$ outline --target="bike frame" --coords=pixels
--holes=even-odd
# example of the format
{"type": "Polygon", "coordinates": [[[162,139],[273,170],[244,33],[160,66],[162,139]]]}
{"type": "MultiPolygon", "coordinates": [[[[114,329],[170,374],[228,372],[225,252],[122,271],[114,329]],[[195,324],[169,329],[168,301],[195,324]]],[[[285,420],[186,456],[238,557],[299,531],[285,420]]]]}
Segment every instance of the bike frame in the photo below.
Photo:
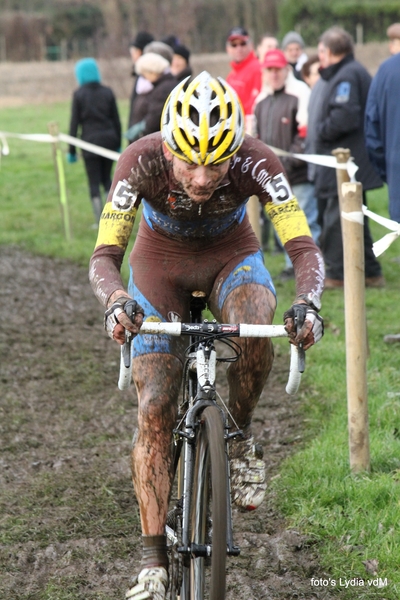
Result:
{"type": "MultiPolygon", "coordinates": [[[[203,339],[194,333],[190,340],[190,345],[194,350],[188,358],[188,361],[197,364],[195,369],[189,369],[188,389],[189,393],[189,407],[184,420],[184,428],[175,430],[174,434],[182,439],[184,448],[184,465],[182,533],[182,546],[177,550],[186,555],[208,557],[211,553],[211,547],[194,547],[190,540],[190,512],[193,483],[193,468],[195,453],[196,429],[202,411],[208,406],[214,405],[218,407],[224,424],[224,434],[227,465],[227,479],[226,483],[227,495],[227,554],[237,556],[241,549],[233,544],[232,510],[231,503],[228,450],[228,443],[230,439],[243,434],[239,428],[233,432],[229,432],[228,414],[217,404],[217,393],[215,383],[217,357],[213,338],[203,339]]],[[[191,321],[195,324],[202,324],[202,309],[206,305],[196,300],[191,307],[191,321]]],[[[203,322],[207,326],[208,320],[203,322]]]]}

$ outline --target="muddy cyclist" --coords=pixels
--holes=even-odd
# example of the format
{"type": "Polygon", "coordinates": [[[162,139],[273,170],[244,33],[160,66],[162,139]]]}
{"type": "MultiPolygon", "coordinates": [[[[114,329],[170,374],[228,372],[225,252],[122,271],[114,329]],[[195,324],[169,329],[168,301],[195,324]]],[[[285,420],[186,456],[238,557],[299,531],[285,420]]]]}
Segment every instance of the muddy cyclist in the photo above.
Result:
{"type": "MultiPolygon", "coordinates": [[[[321,254],[311,236],[304,213],[300,210],[278,158],[263,142],[244,134],[244,114],[236,94],[224,80],[203,72],[193,80],[185,79],[174,88],[166,102],[162,115],[161,132],[149,135],[130,145],[119,158],[108,199],[101,217],[98,238],[90,265],[90,280],[95,294],[105,308],[105,324],[109,335],[121,345],[125,340],[125,328],[136,335],[144,319],[164,321],[187,320],[191,291],[203,290],[213,316],[220,322],[272,323],[276,306],[276,293],[261,250],[246,213],[246,202],[250,196],[257,195],[274,226],[294,266],[296,282],[296,297],[283,318],[294,343],[309,348],[323,336],[323,326],[319,311],[324,279],[324,267],[321,254]],[[121,279],[120,268],[131,234],[137,211],[141,204],[142,212],[138,233],[129,259],[131,273],[127,291],[121,279]],[[132,299],[137,303],[133,322],[123,312],[126,302],[132,299]],[[294,332],[294,313],[301,310],[305,323],[296,336],[294,332]]],[[[132,453],[132,477],[141,517],[143,552],[140,573],[126,597],[132,599],[165,600],[168,583],[168,563],[164,531],[171,485],[171,443],[182,371],[184,340],[165,336],[136,336],[133,345],[133,377],[138,395],[138,429],[132,453]]],[[[273,363],[273,348],[269,339],[241,339],[242,357],[228,368],[230,412],[245,435],[231,446],[232,501],[243,510],[254,510],[262,502],[266,487],[264,461],[257,457],[251,427],[252,416],[273,363]]]]}

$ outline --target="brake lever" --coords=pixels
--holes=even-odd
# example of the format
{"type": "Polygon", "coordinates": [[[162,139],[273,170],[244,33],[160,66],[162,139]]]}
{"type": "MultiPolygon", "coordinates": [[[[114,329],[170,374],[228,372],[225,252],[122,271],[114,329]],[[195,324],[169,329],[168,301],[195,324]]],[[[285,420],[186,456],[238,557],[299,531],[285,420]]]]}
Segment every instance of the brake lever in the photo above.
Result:
{"type": "MultiPolygon", "coordinates": [[[[303,346],[303,342],[298,343],[298,369],[300,373],[303,373],[305,370],[306,355],[303,346]]],[[[305,315],[302,311],[298,311],[294,308],[295,312],[294,321],[296,329],[296,333],[303,327],[305,319],[305,315]]]]}
{"type": "MultiPolygon", "coordinates": [[[[125,368],[129,369],[131,365],[131,346],[133,335],[128,329],[125,329],[125,341],[122,347],[121,352],[123,357],[125,368]]],[[[134,302],[129,301],[125,303],[124,311],[132,322],[133,317],[134,313],[134,302]]]]}
{"type": "MultiPolygon", "coordinates": [[[[125,343],[121,346],[120,363],[120,372],[118,386],[121,391],[129,388],[131,381],[132,363],[131,350],[131,346],[133,338],[133,334],[129,330],[125,329],[125,343]]],[[[128,317],[132,320],[134,313],[134,307],[137,305],[132,301],[127,301],[124,307],[124,310],[128,317]]]]}

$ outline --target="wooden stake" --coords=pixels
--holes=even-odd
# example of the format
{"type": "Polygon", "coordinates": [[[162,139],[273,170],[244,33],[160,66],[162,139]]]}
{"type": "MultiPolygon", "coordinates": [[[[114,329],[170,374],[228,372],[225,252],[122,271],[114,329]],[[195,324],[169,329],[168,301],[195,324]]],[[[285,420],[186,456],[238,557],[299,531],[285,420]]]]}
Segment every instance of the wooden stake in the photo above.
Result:
{"type": "MultiPolygon", "coordinates": [[[[58,141],[52,142],[52,148],[56,175],[59,191],[59,197],[62,219],[64,227],[65,236],[68,242],[72,238],[67,195],[66,188],[63,154],[58,141]]],[[[52,122],[48,124],[48,130],[50,134],[55,137],[59,134],[58,123],[52,122]]]]}
{"type": "Polygon", "coordinates": [[[365,305],[365,283],[364,250],[362,199],[362,186],[359,182],[354,183],[344,182],[341,186],[342,208],[342,228],[344,263],[344,287],[345,309],[347,394],[350,465],[352,472],[369,471],[370,467],[367,392],[367,335],[365,305]]]}

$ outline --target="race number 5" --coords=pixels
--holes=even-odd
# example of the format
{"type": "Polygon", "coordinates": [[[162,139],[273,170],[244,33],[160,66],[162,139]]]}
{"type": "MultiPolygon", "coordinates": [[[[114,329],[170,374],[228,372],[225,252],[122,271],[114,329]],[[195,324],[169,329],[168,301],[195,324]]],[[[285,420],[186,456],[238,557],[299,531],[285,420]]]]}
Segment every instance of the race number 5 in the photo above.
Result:
{"type": "Polygon", "coordinates": [[[283,202],[292,198],[291,188],[285,176],[281,173],[271,179],[267,186],[269,194],[274,202],[278,203],[283,202]]]}

